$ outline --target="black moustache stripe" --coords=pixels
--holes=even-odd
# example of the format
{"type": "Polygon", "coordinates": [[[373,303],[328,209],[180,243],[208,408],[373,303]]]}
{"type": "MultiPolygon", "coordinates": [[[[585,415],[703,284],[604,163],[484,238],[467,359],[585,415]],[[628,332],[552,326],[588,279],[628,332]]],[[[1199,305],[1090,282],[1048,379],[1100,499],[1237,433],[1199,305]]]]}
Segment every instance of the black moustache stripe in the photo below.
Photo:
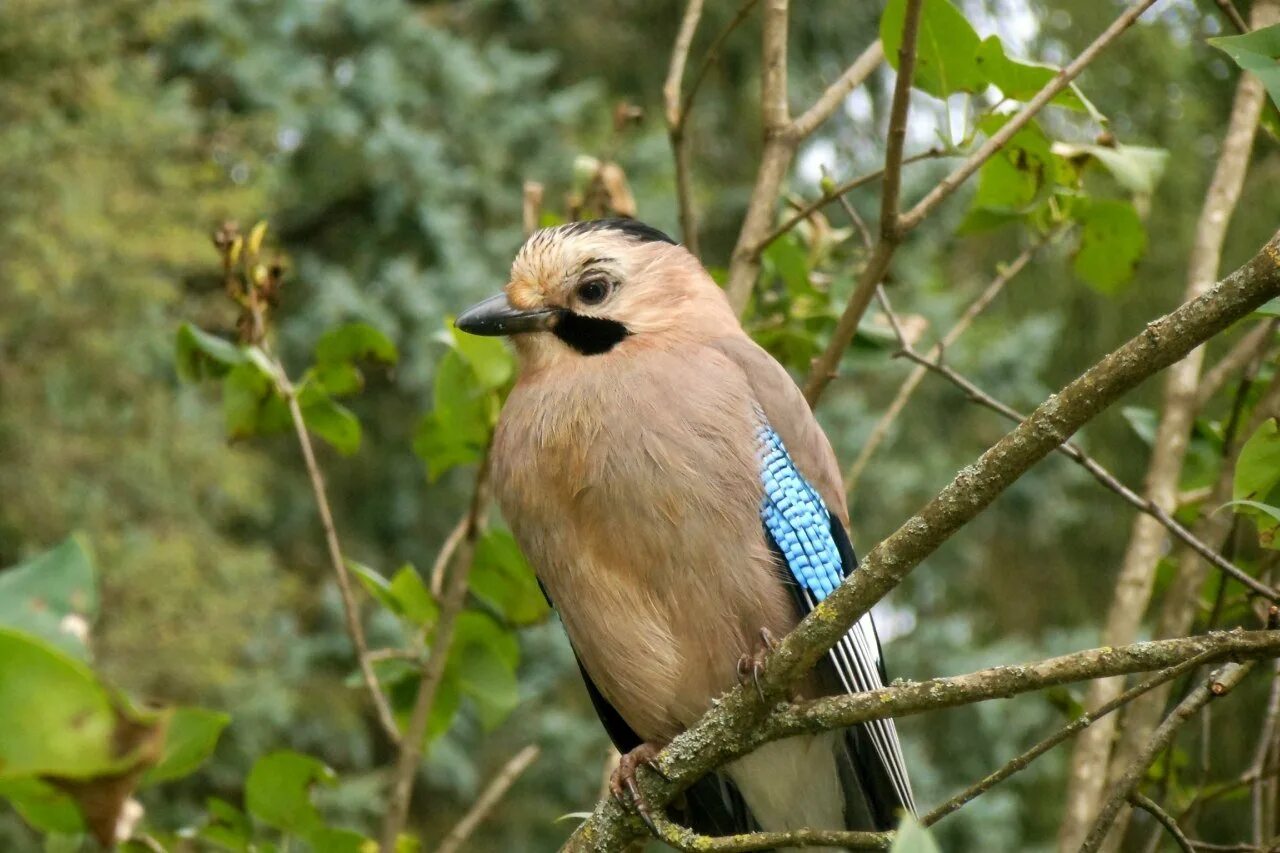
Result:
{"type": "Polygon", "coordinates": [[[585,316],[567,312],[562,315],[553,332],[557,337],[582,355],[598,355],[609,351],[629,335],[629,330],[622,323],[609,319],[585,316]]]}

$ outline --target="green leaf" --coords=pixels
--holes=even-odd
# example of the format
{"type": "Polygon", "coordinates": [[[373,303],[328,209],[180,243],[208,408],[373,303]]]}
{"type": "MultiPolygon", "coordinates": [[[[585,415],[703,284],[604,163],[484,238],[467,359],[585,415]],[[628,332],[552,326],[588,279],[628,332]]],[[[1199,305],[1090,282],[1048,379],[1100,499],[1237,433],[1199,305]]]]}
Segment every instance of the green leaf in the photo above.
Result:
{"type": "Polygon", "coordinates": [[[354,572],[362,585],[379,604],[397,616],[402,616],[400,609],[400,604],[391,590],[389,582],[376,570],[352,560],[346,560],[346,564],[350,570],[354,572]]]}
{"type": "Polygon", "coordinates": [[[940,853],[940,848],[927,829],[921,826],[913,816],[907,813],[904,817],[895,834],[894,841],[890,849],[890,853],[940,853]]]}
{"type": "Polygon", "coordinates": [[[810,278],[807,251],[793,231],[783,236],[769,245],[762,254],[762,263],[767,277],[777,277],[782,283],[790,300],[795,300],[810,296],[817,293],[810,278]]]}
{"type": "Polygon", "coordinates": [[[311,833],[307,839],[314,853],[378,853],[378,843],[354,831],[345,829],[323,828],[311,833]]]}
{"type": "Polygon", "coordinates": [[[482,385],[471,367],[457,350],[449,349],[437,368],[433,392],[434,408],[421,422],[415,434],[414,451],[426,463],[432,480],[453,466],[477,461],[481,458],[499,409],[497,396],[482,385]]]}
{"type": "Polygon", "coordinates": [[[222,732],[231,720],[228,714],[195,707],[177,708],[169,719],[164,746],[159,762],[146,773],[141,784],[145,786],[184,777],[195,771],[213,753],[222,732]]]}
{"type": "Polygon", "coordinates": [[[1264,85],[1273,103],[1280,104],[1280,24],[1264,27],[1242,35],[1209,38],[1208,43],[1228,54],[1243,70],[1254,73],[1264,85]]]}
{"type": "Polygon", "coordinates": [[[6,799],[18,814],[32,827],[40,832],[74,834],[84,832],[84,822],[76,803],[67,795],[47,783],[35,778],[16,778],[12,779],[0,779],[0,798],[6,799]]]}
{"type": "Polygon", "coordinates": [[[0,628],[0,747],[0,779],[36,776],[53,776],[84,780],[116,774],[137,766],[145,757],[148,737],[158,731],[161,715],[135,712],[116,699],[97,679],[86,665],[36,637],[7,628],[0,628]]]}
{"type": "Polygon", "coordinates": [[[408,620],[420,626],[426,626],[434,624],[439,612],[437,604],[414,567],[406,564],[393,576],[388,590],[398,603],[401,615],[408,620]]]}
{"type": "Polygon", "coordinates": [[[98,606],[92,559],[86,548],[77,537],[70,537],[50,550],[0,573],[0,625],[30,633],[53,644],[62,651],[84,660],[89,657],[85,639],[90,623],[96,614],[98,606]]]}
{"type": "Polygon", "coordinates": [[[175,343],[175,361],[178,374],[181,379],[188,381],[223,377],[232,367],[246,362],[246,356],[240,348],[231,342],[207,333],[189,324],[184,324],[178,328],[175,343]]]}
{"type": "Polygon", "coordinates": [[[340,453],[344,455],[351,455],[358,451],[361,441],[361,426],[357,417],[343,405],[328,397],[324,397],[301,407],[303,420],[308,430],[322,439],[340,453]]]}
{"type": "Polygon", "coordinates": [[[1261,425],[1242,447],[1237,462],[1234,476],[1233,495],[1234,500],[1265,498],[1280,480],[1280,432],[1275,418],[1270,418],[1261,425]]]}
{"type": "Polygon", "coordinates": [[[1170,153],[1164,149],[1151,147],[1124,145],[1103,146],[1099,145],[1075,145],[1063,143],[1055,143],[1053,150],[1062,156],[1070,158],[1090,157],[1094,159],[1107,170],[1121,187],[1130,192],[1141,195],[1151,195],[1155,190],[1164,172],[1170,153]]]}
{"type": "Polygon", "coordinates": [[[471,335],[461,332],[450,322],[449,327],[455,347],[465,360],[481,383],[487,388],[495,390],[504,387],[514,374],[514,358],[500,338],[471,335]]]}
{"type": "Polygon", "coordinates": [[[200,829],[197,837],[218,847],[238,853],[248,850],[253,832],[251,823],[245,814],[228,802],[215,797],[206,800],[206,807],[212,819],[210,823],[200,829]]]}
{"type": "MultiPolygon", "coordinates": [[[[462,695],[455,675],[447,674],[442,679],[432,706],[424,736],[424,742],[428,744],[444,734],[449,728],[460,709],[462,695]]],[[[407,729],[408,714],[400,721],[401,729],[407,729]]],[[[414,680],[415,690],[418,682],[414,680]]]]}
{"type": "Polygon", "coordinates": [[[1082,209],[1079,218],[1082,226],[1080,243],[1073,264],[1073,271],[1094,289],[1105,294],[1115,294],[1132,278],[1136,265],[1146,252],[1146,234],[1140,218],[1131,203],[1114,200],[1091,200],[1082,209]]]}
{"type": "Polygon", "coordinates": [[[347,396],[359,392],[364,386],[363,377],[358,369],[350,362],[318,364],[311,368],[306,379],[302,384],[304,388],[313,385],[326,394],[335,397],[347,396]]]}
{"type": "Polygon", "coordinates": [[[271,753],[258,759],[250,771],[245,784],[245,806],[248,812],[270,826],[292,833],[306,835],[322,827],[321,817],[310,798],[310,790],[313,783],[332,785],[336,780],[334,772],[317,759],[292,751],[284,750],[271,753]]]}
{"type": "MultiPolygon", "coordinates": [[[[958,92],[978,93],[985,88],[988,81],[976,58],[980,41],[976,32],[963,15],[949,0],[924,0],[917,43],[916,62],[913,84],[916,88],[939,97],[945,97],[958,92]]],[[[889,0],[881,17],[880,36],[887,61],[897,71],[905,16],[906,0],[889,0]]]]}
{"type": "Polygon", "coordinates": [[[398,358],[397,348],[386,335],[367,323],[357,322],[344,325],[327,331],[318,341],[315,351],[317,362],[321,364],[331,364],[349,362],[360,359],[368,359],[394,365],[398,358]]]}
{"type": "Polygon", "coordinates": [[[1263,547],[1275,550],[1280,548],[1280,541],[1277,541],[1276,533],[1280,526],[1280,508],[1257,501],[1243,499],[1230,501],[1222,505],[1219,509],[1227,507],[1243,507],[1243,510],[1236,510],[1237,514],[1252,517],[1258,530],[1259,542],[1263,547]]]}
{"type": "Polygon", "coordinates": [[[235,439],[282,432],[288,428],[291,422],[286,403],[277,393],[273,381],[255,364],[247,360],[229,370],[223,379],[223,411],[226,431],[229,438],[235,439]]]}
{"type": "MultiPolygon", "coordinates": [[[[1049,139],[1036,123],[1032,122],[1018,131],[1000,151],[985,163],[979,172],[979,181],[972,205],[976,209],[990,210],[1005,213],[1023,213],[1043,197],[1046,189],[1057,184],[1062,160],[1052,153],[1049,139]]],[[[990,116],[979,123],[979,129],[991,136],[1007,123],[1009,116],[990,116]]]]}
{"type": "Polygon", "coordinates": [[[1158,425],[1158,415],[1153,409],[1131,406],[1121,408],[1121,413],[1124,419],[1143,442],[1149,446],[1153,446],[1158,425]]]}
{"type": "MultiPolygon", "coordinates": [[[[993,35],[983,40],[975,51],[975,62],[986,80],[997,87],[1006,98],[1023,102],[1029,101],[1057,75],[1060,69],[1052,66],[1028,63],[1011,59],[1006,55],[1001,39],[993,35]]],[[[1073,83],[1053,98],[1051,103],[1081,112],[1085,112],[1100,120],[1102,116],[1073,83]]]]}
{"type": "Polygon", "coordinates": [[[439,614],[437,604],[414,567],[408,564],[400,568],[389,581],[379,573],[364,565],[348,560],[347,564],[356,574],[361,583],[381,605],[398,617],[420,626],[428,626],[434,623],[439,614]]]}
{"type": "Polygon", "coordinates": [[[471,591],[481,600],[493,607],[509,622],[518,626],[531,625],[545,620],[549,615],[550,609],[533,573],[510,533],[499,527],[488,531],[477,544],[469,580],[471,591]]]}
{"type": "Polygon", "coordinates": [[[519,660],[519,648],[515,636],[485,614],[475,611],[463,611],[458,617],[446,667],[446,676],[458,685],[460,692],[474,700],[483,726],[490,728],[501,722],[519,702],[516,668],[519,660]]]}

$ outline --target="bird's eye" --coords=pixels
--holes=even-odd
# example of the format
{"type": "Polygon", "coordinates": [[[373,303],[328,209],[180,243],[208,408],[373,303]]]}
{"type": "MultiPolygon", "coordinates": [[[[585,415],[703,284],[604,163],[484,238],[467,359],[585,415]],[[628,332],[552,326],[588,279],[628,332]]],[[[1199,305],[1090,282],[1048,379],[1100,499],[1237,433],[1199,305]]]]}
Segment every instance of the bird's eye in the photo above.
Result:
{"type": "Polygon", "coordinates": [[[602,279],[590,279],[578,285],[577,290],[577,298],[583,303],[589,305],[596,305],[602,302],[608,294],[609,290],[607,282],[602,279]]]}

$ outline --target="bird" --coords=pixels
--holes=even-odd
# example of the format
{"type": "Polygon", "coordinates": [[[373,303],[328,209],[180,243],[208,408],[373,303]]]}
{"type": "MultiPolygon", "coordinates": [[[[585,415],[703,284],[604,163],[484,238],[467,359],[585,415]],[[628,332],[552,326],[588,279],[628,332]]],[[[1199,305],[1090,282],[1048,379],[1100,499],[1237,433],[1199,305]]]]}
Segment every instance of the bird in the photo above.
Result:
{"type": "MultiPolygon", "coordinates": [[[[638,769],[707,711],[716,697],[757,677],[775,639],[785,635],[856,568],[839,468],[831,445],[789,372],[747,335],[721,288],[692,254],[665,233],[638,220],[615,218],[565,223],[533,232],[517,252],[504,290],[460,313],[454,323],[464,333],[507,336],[514,348],[519,372],[498,419],[490,451],[491,482],[503,516],[565,629],[595,710],[622,757],[609,784],[615,797],[632,804],[656,834],[651,813],[634,783],[638,769]]],[[[696,782],[672,810],[697,832],[787,831],[803,828],[886,830],[915,806],[895,723],[885,718],[840,731],[798,736],[766,744],[696,782]]],[[[799,699],[884,687],[886,677],[874,621],[867,613],[796,689],[799,699]]]]}

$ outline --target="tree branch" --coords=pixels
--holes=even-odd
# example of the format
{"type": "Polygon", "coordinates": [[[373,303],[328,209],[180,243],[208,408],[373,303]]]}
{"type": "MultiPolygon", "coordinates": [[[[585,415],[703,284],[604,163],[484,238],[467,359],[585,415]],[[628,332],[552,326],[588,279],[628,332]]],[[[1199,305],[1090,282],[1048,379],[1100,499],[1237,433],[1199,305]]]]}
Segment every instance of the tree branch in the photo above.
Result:
{"type": "Polygon", "coordinates": [[[372,662],[350,576],[341,548],[328,499],[322,472],[318,464],[298,399],[298,395],[283,366],[265,347],[264,341],[264,347],[273,368],[276,387],[286,403],[302,455],[324,533],[331,566],[334,572],[343,608],[345,627],[354,649],[361,678],[372,700],[377,720],[384,733],[393,744],[400,744],[400,733],[389,703],[379,684],[372,662]]]}
{"type": "Polygon", "coordinates": [[[1083,713],[1071,722],[968,788],[932,810],[921,819],[922,826],[930,826],[1026,767],[1037,758],[1091,725],[1098,720],[1146,693],[1204,664],[1212,653],[1202,653],[1164,670],[1124,692],[1096,710],[1083,713]]]}
{"type": "Polygon", "coordinates": [[[540,753],[540,747],[534,744],[525,747],[508,760],[477,799],[471,808],[446,836],[436,849],[435,853],[455,853],[470,836],[475,829],[501,800],[506,793],[519,777],[537,758],[540,753]]]}
{"type": "MultiPolygon", "coordinates": [[[[1092,649],[1026,664],[995,667],[963,675],[913,682],[896,681],[892,686],[868,692],[827,697],[799,704],[777,704],[744,729],[727,726],[698,738],[691,732],[681,735],[661,754],[661,770],[672,782],[647,773],[641,781],[642,791],[650,805],[666,804],[677,791],[720,764],[771,741],[803,734],[838,729],[877,719],[904,716],[1017,695],[1067,683],[1159,669],[1186,671],[1187,666],[1231,658],[1250,660],[1280,655],[1280,630],[1221,632],[1179,639],[1134,644],[1126,647],[1092,649]]],[[[779,846],[805,846],[824,843],[880,845],[886,840],[880,833],[848,833],[839,837],[808,829],[790,833],[769,833],[759,842],[754,834],[708,839],[677,827],[673,833],[664,831],[663,840],[678,846],[718,850],[756,850],[779,846]]],[[[638,820],[631,819],[612,798],[599,805],[596,815],[576,831],[564,850],[616,851],[637,834],[638,820]],[[616,825],[594,823],[602,815],[615,819],[616,825]],[[606,834],[604,830],[620,830],[622,834],[606,834]]]]}
{"type": "Polygon", "coordinates": [[[663,817],[655,816],[654,820],[659,832],[659,839],[666,844],[686,853],[747,853],[751,851],[771,851],[781,848],[802,848],[816,846],[863,850],[888,850],[892,846],[893,832],[850,831],[805,829],[783,832],[756,832],[714,837],[698,834],[663,817]]]}
{"type": "Polygon", "coordinates": [[[396,842],[406,823],[431,710],[444,674],[458,616],[465,604],[476,541],[480,533],[488,503],[489,462],[487,451],[477,475],[467,520],[466,531],[454,555],[455,566],[448,577],[428,656],[395,768],[387,812],[384,821],[381,840],[381,853],[395,853],[396,842]]]}
{"type": "Polygon", "coordinates": [[[1213,699],[1226,694],[1243,680],[1254,664],[1250,661],[1242,664],[1228,664],[1191,692],[1158,727],[1146,747],[1134,760],[1104,803],[1080,849],[1080,853],[1095,853],[1102,844],[1125,802],[1136,790],[1156,756],[1171,743],[1179,728],[1213,699]]]}
{"type": "MultiPolygon", "coordinates": [[[[770,704],[785,699],[789,685],[816,663],[875,602],[1054,448],[1125,393],[1280,292],[1280,237],[1278,233],[1247,263],[1206,294],[1153,323],[1041,405],[1028,418],[964,470],[926,506],[865,555],[860,567],[779,643],[758,679],[761,696],[740,687],[729,692],[692,728],[680,736],[658,757],[663,771],[675,781],[661,782],[642,770],[641,785],[648,802],[661,807],[679,788],[714,767],[756,730],[770,704]]],[[[613,850],[638,834],[641,824],[616,804],[604,803],[567,843],[568,850],[613,850]]],[[[821,700],[814,704],[867,701],[867,695],[882,703],[878,693],[821,700]]],[[[1140,668],[1155,669],[1179,662],[1143,656],[1140,668]]],[[[894,713],[905,710],[890,703],[880,709],[894,713]]],[[[829,721],[843,726],[847,721],[833,716],[829,721]]],[[[1206,642],[1201,637],[1174,643],[1206,642]]],[[[1098,650],[1104,657],[1117,651],[1098,650]]],[[[934,697],[934,708],[945,693],[934,697]]]]}

